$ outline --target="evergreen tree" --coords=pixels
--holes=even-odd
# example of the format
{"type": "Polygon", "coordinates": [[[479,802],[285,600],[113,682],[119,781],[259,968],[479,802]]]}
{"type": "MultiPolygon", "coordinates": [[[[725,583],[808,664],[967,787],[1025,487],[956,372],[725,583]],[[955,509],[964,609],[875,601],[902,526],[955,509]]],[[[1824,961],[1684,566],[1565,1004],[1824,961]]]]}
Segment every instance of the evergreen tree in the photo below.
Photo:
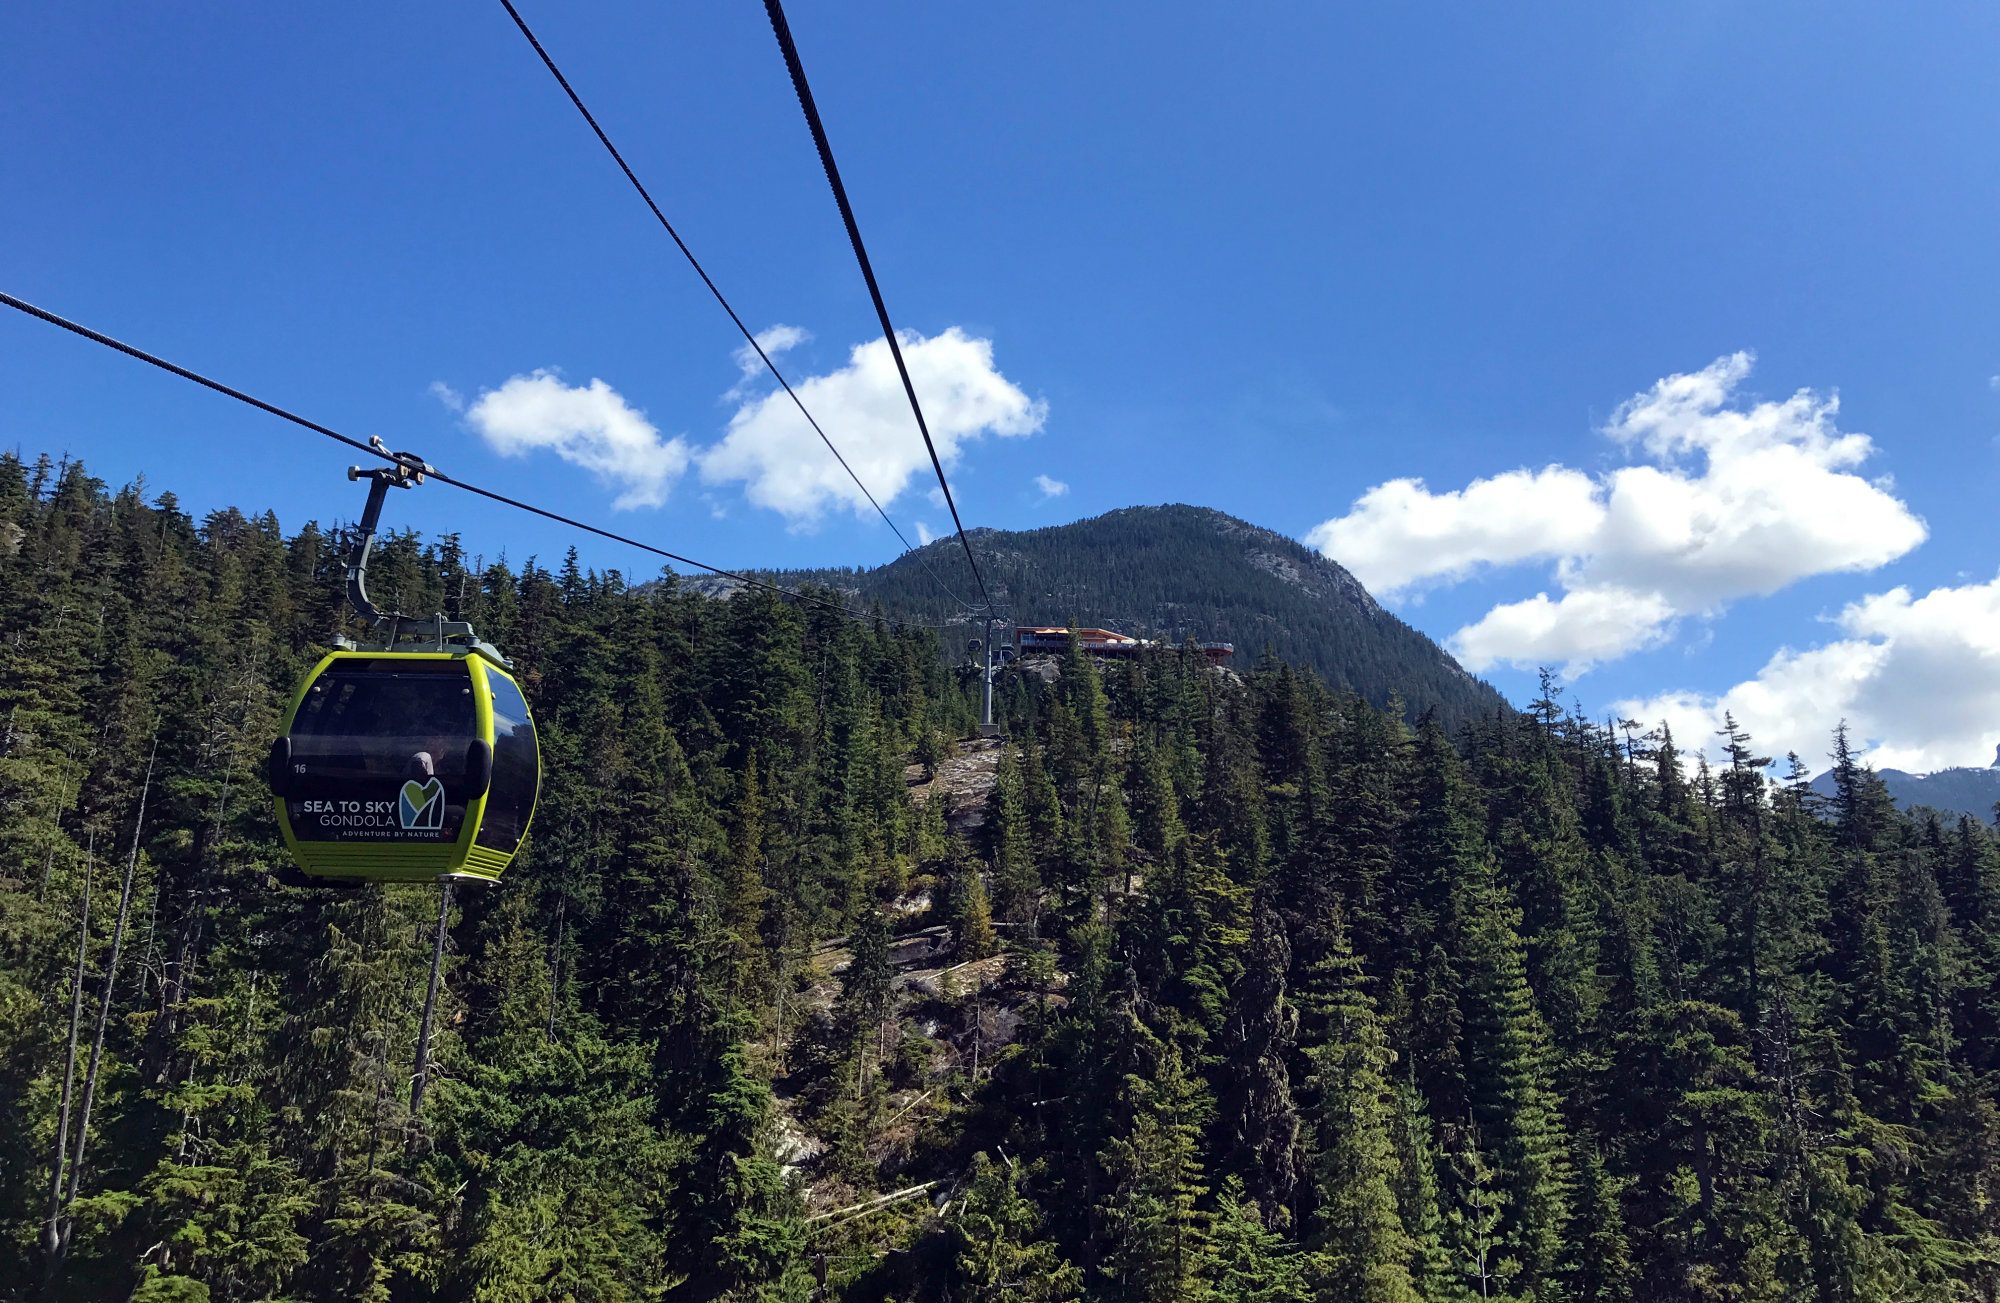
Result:
{"type": "Polygon", "coordinates": [[[997,944],[982,876],[975,861],[961,850],[953,856],[940,883],[944,916],[949,930],[952,952],[961,962],[981,959],[996,952],[997,944]]]}
{"type": "Polygon", "coordinates": [[[1003,1300],[1022,1300],[1026,1303],[1059,1303],[1081,1297],[1082,1273],[1063,1259],[1054,1244],[1039,1237],[1042,1219],[1033,1202],[1020,1192],[1016,1166],[1010,1161],[995,1162],[983,1153],[976,1155],[963,1209],[951,1225],[956,1285],[951,1297],[970,1303],[999,1303],[1003,1300]]]}
{"type": "Polygon", "coordinates": [[[763,842],[765,815],[755,751],[747,755],[731,836],[729,871],[723,895],[722,924],[730,944],[730,985],[733,992],[752,989],[761,952],[764,906],[771,893],[765,881],[763,842]]]}
{"type": "Polygon", "coordinates": [[[1212,1221],[1207,1278],[1213,1297],[1246,1303],[1285,1303],[1306,1296],[1306,1259],[1294,1247],[1263,1223],[1258,1204],[1245,1197],[1238,1181],[1228,1180],[1218,1195],[1212,1221]]]}
{"type": "Polygon", "coordinates": [[[1471,1115],[1493,1156],[1497,1188],[1504,1196],[1505,1255],[1519,1265],[1518,1288],[1527,1298],[1553,1298],[1568,1218],[1568,1138],[1552,1085],[1549,1043],[1526,979],[1525,948],[1517,932],[1519,915],[1489,878],[1471,881],[1464,937],[1465,983],[1464,1062],[1471,1115]]]}
{"type": "Polygon", "coordinates": [[[1032,854],[1037,864],[1045,866],[1051,861],[1063,839],[1064,829],[1063,807],[1054,780],[1044,759],[1044,749],[1032,731],[1023,740],[1022,799],[1032,854]]]}
{"type": "Polygon", "coordinates": [[[681,1170],[684,1194],[674,1226],[675,1261],[689,1271],[688,1289],[696,1296],[722,1289],[742,1290],[782,1285],[798,1273],[803,1242],[795,1196],[766,1145],[772,1104],[768,1084],[751,1068],[738,1026],[723,1024],[714,1030],[722,1042],[720,1052],[709,1058],[707,1087],[689,1121],[694,1143],[681,1170]]]}
{"type": "Polygon", "coordinates": [[[866,1092],[871,1072],[879,1072],[879,1065],[884,1056],[883,1027],[891,1008],[893,970],[890,958],[888,922],[879,909],[869,909],[849,937],[851,956],[842,978],[841,992],[835,1006],[835,1018],[855,1058],[856,1094],[866,1092]]]}
{"type": "Polygon", "coordinates": [[[991,836],[995,913],[1003,920],[1033,931],[1040,911],[1041,882],[1033,849],[1020,768],[1011,746],[1003,747],[997,765],[989,818],[991,836]]]}
{"type": "Polygon", "coordinates": [[[1764,1173],[1770,1143],[1768,1117],[1735,1015],[1717,1006],[1683,1002],[1653,1010],[1630,1039],[1617,1067],[1626,1083],[1635,1174],[1623,1204],[1649,1270],[1642,1296],[1712,1287],[1745,1291],[1754,1298],[1768,1269],[1756,1248],[1773,1239],[1773,1228],[1759,1224],[1768,1213],[1764,1173]]]}
{"type": "Polygon", "coordinates": [[[1206,1190],[1199,1143],[1205,1103],[1196,1083],[1184,1073],[1178,1053],[1168,1049],[1148,1077],[1129,1077],[1125,1086],[1132,1099],[1133,1121],[1127,1133],[1113,1139],[1098,1158],[1107,1192],[1097,1208],[1103,1250],[1098,1269],[1112,1296],[1141,1303],[1170,1303],[1199,1298],[1203,1292],[1202,1271],[1208,1249],[1208,1218],[1199,1207],[1206,1190]]]}
{"type": "Polygon", "coordinates": [[[1390,1056],[1359,968],[1342,934],[1324,965],[1326,1042],[1313,1052],[1313,1087],[1318,1098],[1312,1171],[1315,1200],[1308,1246],[1314,1251],[1308,1272],[1316,1297],[1327,1301],[1356,1300],[1362,1303],[1415,1303],[1418,1297],[1409,1274],[1415,1249],[1400,1218],[1395,1191],[1400,1173],[1389,1130],[1393,1111],[1385,1076],[1390,1056]]]}
{"type": "Polygon", "coordinates": [[[1179,800],[1165,762],[1146,732],[1141,731],[1135,740],[1127,783],[1131,792],[1132,836],[1136,849],[1154,864],[1166,864],[1186,834],[1179,810],[1179,800]]]}
{"type": "Polygon", "coordinates": [[[1244,963],[1216,1048],[1219,1061],[1216,1151],[1224,1173],[1235,1174],[1246,1193],[1276,1226],[1287,1223],[1298,1191],[1300,1121],[1292,1096],[1289,1063],[1296,1049],[1298,1017],[1285,995],[1291,952],[1277,913],[1265,902],[1256,909],[1244,963]]]}
{"type": "Polygon", "coordinates": [[[1398,1214],[1411,1248],[1408,1272],[1421,1298],[1436,1300],[1455,1299],[1459,1292],[1450,1254],[1440,1196],[1437,1149],[1428,1117],[1424,1114],[1422,1097],[1411,1080],[1404,1078],[1393,1085],[1390,1133],[1397,1164],[1393,1182],[1398,1214]]]}
{"type": "Polygon", "coordinates": [[[1619,1303],[1633,1298],[1637,1275],[1627,1239],[1621,1196],[1632,1180],[1614,1177],[1607,1169],[1599,1152],[1588,1150],[1575,1165],[1577,1173],[1576,1211],[1576,1242],[1572,1250],[1574,1265],[1572,1292],[1579,1303],[1619,1303]]]}

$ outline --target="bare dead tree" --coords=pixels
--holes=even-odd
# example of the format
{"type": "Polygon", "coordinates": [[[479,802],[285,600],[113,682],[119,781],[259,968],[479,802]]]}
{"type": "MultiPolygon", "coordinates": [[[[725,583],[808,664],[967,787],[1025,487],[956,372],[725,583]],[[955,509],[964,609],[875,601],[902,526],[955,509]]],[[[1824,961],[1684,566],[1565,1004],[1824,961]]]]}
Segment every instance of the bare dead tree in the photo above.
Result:
{"type": "Polygon", "coordinates": [[[72,984],[72,1007],[60,1104],[56,1148],[52,1164],[46,1225],[44,1232],[44,1250],[52,1259],[60,1246],[59,1224],[62,1205],[61,1195],[68,1151],[72,1096],[80,1033],[83,989],[88,947],[89,921],[94,870],[94,835],[93,831],[88,838],[85,875],[80,896],[77,955],[72,984]]]}
{"type": "Polygon", "coordinates": [[[49,1267],[51,1276],[58,1270],[67,1252],[73,1224],[66,1212],[78,1195],[84,1168],[89,1122],[100,1074],[106,1031],[114,996],[125,928],[129,914],[134,879],[157,754],[157,737],[155,733],[146,768],[135,818],[128,859],[121,884],[119,908],[113,932],[112,947],[107,963],[90,1058],[86,1073],[73,1154],[69,1163],[68,1191],[59,1208],[55,1237],[56,1243],[50,1257],[49,1267]]]}
{"type": "Polygon", "coordinates": [[[421,1014],[415,1063],[412,1080],[409,1110],[412,1126],[418,1121],[427,1083],[430,1060],[430,1045],[435,1010],[441,984],[441,975],[447,937],[453,883],[447,879],[442,881],[428,987],[421,1014]]]}
{"type": "Polygon", "coordinates": [[[550,998],[545,1029],[545,1040],[552,1044],[555,1040],[554,1027],[563,977],[562,964],[566,935],[566,910],[568,895],[566,890],[558,895],[555,939],[550,951],[550,998]]]}

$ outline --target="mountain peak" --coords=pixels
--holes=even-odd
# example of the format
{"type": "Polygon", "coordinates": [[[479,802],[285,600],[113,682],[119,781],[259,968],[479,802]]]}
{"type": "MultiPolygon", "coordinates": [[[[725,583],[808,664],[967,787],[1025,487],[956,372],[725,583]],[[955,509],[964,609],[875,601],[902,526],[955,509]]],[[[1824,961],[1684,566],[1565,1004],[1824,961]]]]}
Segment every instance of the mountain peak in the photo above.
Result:
{"type": "MultiPolygon", "coordinates": [[[[1335,687],[1350,689],[1379,706],[1399,697],[1413,714],[1435,709],[1449,728],[1507,708],[1497,691],[1470,675],[1436,644],[1383,608],[1346,569],[1294,539],[1212,508],[1175,503],[1127,507],[1060,525],[1015,531],[983,527],[967,530],[995,602],[1018,624],[1105,626],[1124,633],[1176,643],[1188,638],[1234,642],[1237,667],[1253,666],[1266,648],[1287,662],[1312,668],[1335,687]]],[[[873,571],[827,578],[899,614],[937,616],[938,595],[926,565],[955,588],[971,582],[956,538],[940,538],[873,571]]]]}
{"type": "MultiPolygon", "coordinates": [[[[1928,807],[1943,812],[1966,815],[1983,823],[1993,815],[1996,803],[2000,803],[2000,755],[1994,766],[1983,767],[1954,767],[1927,773],[1912,773],[1890,768],[1875,772],[1893,802],[1900,808],[1928,807]]],[[[1831,798],[1837,790],[1832,769],[1814,776],[1810,784],[1813,790],[1831,798]]]]}

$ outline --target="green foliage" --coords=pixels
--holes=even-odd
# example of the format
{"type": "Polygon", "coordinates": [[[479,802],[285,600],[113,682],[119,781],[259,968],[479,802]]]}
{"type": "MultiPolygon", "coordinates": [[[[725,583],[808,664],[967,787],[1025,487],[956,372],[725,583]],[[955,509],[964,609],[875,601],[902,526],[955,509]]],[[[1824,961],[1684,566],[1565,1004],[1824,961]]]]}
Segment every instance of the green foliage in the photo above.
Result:
{"type": "Polygon", "coordinates": [[[1040,1237],[1043,1219],[1035,1204],[1020,1192],[1017,1169],[1012,1161],[995,1162],[983,1153],[975,1156],[964,1206],[951,1228],[955,1282],[951,1296],[967,1303],[995,1303],[1017,1299],[1029,1303],[1062,1303],[1080,1297],[1082,1274],[1075,1266],[1063,1261],[1055,1244],[1040,1237]]]}
{"type": "Polygon", "coordinates": [[[994,913],[1002,920],[1032,930],[1038,920],[1042,887],[1032,837],[1021,770],[1012,745],[1003,747],[997,764],[990,813],[994,913]]]}
{"type": "Polygon", "coordinates": [[[1254,1303],[1285,1303],[1306,1295],[1307,1259],[1280,1235],[1266,1226],[1257,1204],[1244,1198],[1240,1182],[1230,1179],[1218,1194],[1210,1231],[1207,1273],[1211,1291],[1216,1298],[1254,1303]]]}
{"type": "Polygon", "coordinates": [[[962,963],[984,958],[996,952],[997,944],[983,876],[969,855],[959,854],[950,859],[938,884],[943,898],[943,913],[949,931],[952,953],[962,963]]]}
{"type": "Polygon", "coordinates": [[[1301,1123],[1291,1087],[1290,1062],[1297,1050],[1298,1016],[1287,997],[1286,986],[1292,954],[1278,915],[1267,903],[1259,905],[1245,950],[1244,965],[1216,1046],[1218,1058],[1231,1069],[1220,1076],[1215,1145],[1220,1170],[1234,1174],[1240,1186],[1265,1212],[1266,1223],[1289,1225],[1299,1180],[1301,1123]]]}
{"type": "Polygon", "coordinates": [[[463,1192],[464,1248],[459,1270],[462,1286],[476,1300],[509,1300],[561,1296],[620,1299],[646,1296],[641,1281],[673,1279],[667,1247],[674,1209],[674,1173],[686,1159],[687,1141],[655,1126],[644,1082],[649,1064],[637,1046],[611,1046],[586,1033],[569,1041],[522,1047],[523,1053],[469,1065],[465,1080],[443,1085],[441,1155],[451,1169],[475,1174],[463,1192]]]}
{"type": "Polygon", "coordinates": [[[1317,1097],[1312,1177],[1315,1200],[1308,1245],[1314,1250],[1309,1273],[1317,1298],[1365,1303],[1414,1303],[1417,1297],[1409,1275],[1415,1251],[1394,1194],[1400,1173],[1390,1133],[1393,1110],[1385,1075],[1390,1057],[1371,1001],[1362,986],[1359,966],[1336,927],[1332,951],[1322,963],[1326,1041],[1313,1051],[1313,1090],[1317,1097]]]}
{"type": "Polygon", "coordinates": [[[1141,1303],[1170,1303],[1202,1297],[1202,1271],[1209,1252],[1208,1215],[1199,1207],[1205,1190],[1199,1142],[1205,1104],[1199,1084],[1187,1076],[1176,1053],[1169,1049],[1147,1076],[1126,1078],[1134,1119],[1125,1134],[1114,1138],[1098,1157],[1106,1192],[1097,1209],[1105,1250],[1098,1268],[1113,1296],[1141,1303]]]}
{"type": "Polygon", "coordinates": [[[1278,654],[1223,674],[1182,649],[1101,665],[1079,650],[1000,684],[1007,743],[958,745],[976,705],[936,642],[742,591],[722,602],[662,580],[465,556],[456,537],[381,539],[373,579],[402,608],[462,615],[515,658],[541,724],[548,777],[533,837],[500,885],[454,892],[422,1093],[411,1090],[439,904],[430,889],[299,890],[284,886],[261,760],[298,676],[337,626],[344,532],[220,510],[199,521],[142,485],[112,492],[77,466],[0,456],[0,1297],[256,1300],[1361,1299],[1860,1303],[2000,1298],[2000,846],[1983,822],[1900,813],[1842,736],[1824,799],[1796,763],[1780,778],[1732,722],[1715,769],[1690,764],[1670,733],[1567,717],[1550,692],[1515,716],[1315,566],[1307,612],[1242,547],[1288,552],[1200,513],[1127,513],[1021,545],[1066,620],[1110,590],[1184,604],[1166,625],[1227,633],[1252,600],[1278,654]]]}

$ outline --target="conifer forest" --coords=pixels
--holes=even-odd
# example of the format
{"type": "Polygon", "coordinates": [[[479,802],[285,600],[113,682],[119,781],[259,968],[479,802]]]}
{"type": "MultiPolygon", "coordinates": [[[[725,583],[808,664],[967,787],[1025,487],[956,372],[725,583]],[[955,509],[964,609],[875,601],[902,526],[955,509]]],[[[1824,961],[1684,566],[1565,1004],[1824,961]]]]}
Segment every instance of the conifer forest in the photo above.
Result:
{"type": "Polygon", "coordinates": [[[263,765],[291,693],[342,621],[343,531],[227,509],[196,519],[152,485],[111,488],[74,463],[0,456],[0,1298],[86,1300],[1055,1300],[1369,1303],[2000,1300],[2000,843],[1988,823],[1898,810],[1844,737],[1775,763],[1748,735],[1679,740],[1647,723],[1580,719],[1554,697],[1456,724],[1346,694],[1251,647],[1222,670],[1181,651],[1098,665],[1079,653],[1009,670],[997,687],[1004,740],[979,739],[977,680],[954,672],[963,636],[741,591],[725,599],[559,559],[473,557],[452,534],[385,536],[370,585],[402,609],[466,618],[511,657],[540,724],[545,782],[528,843],[497,885],[289,887],[263,765]],[[1832,768],[1832,798],[1808,790],[1809,770],[1832,768]]]}

